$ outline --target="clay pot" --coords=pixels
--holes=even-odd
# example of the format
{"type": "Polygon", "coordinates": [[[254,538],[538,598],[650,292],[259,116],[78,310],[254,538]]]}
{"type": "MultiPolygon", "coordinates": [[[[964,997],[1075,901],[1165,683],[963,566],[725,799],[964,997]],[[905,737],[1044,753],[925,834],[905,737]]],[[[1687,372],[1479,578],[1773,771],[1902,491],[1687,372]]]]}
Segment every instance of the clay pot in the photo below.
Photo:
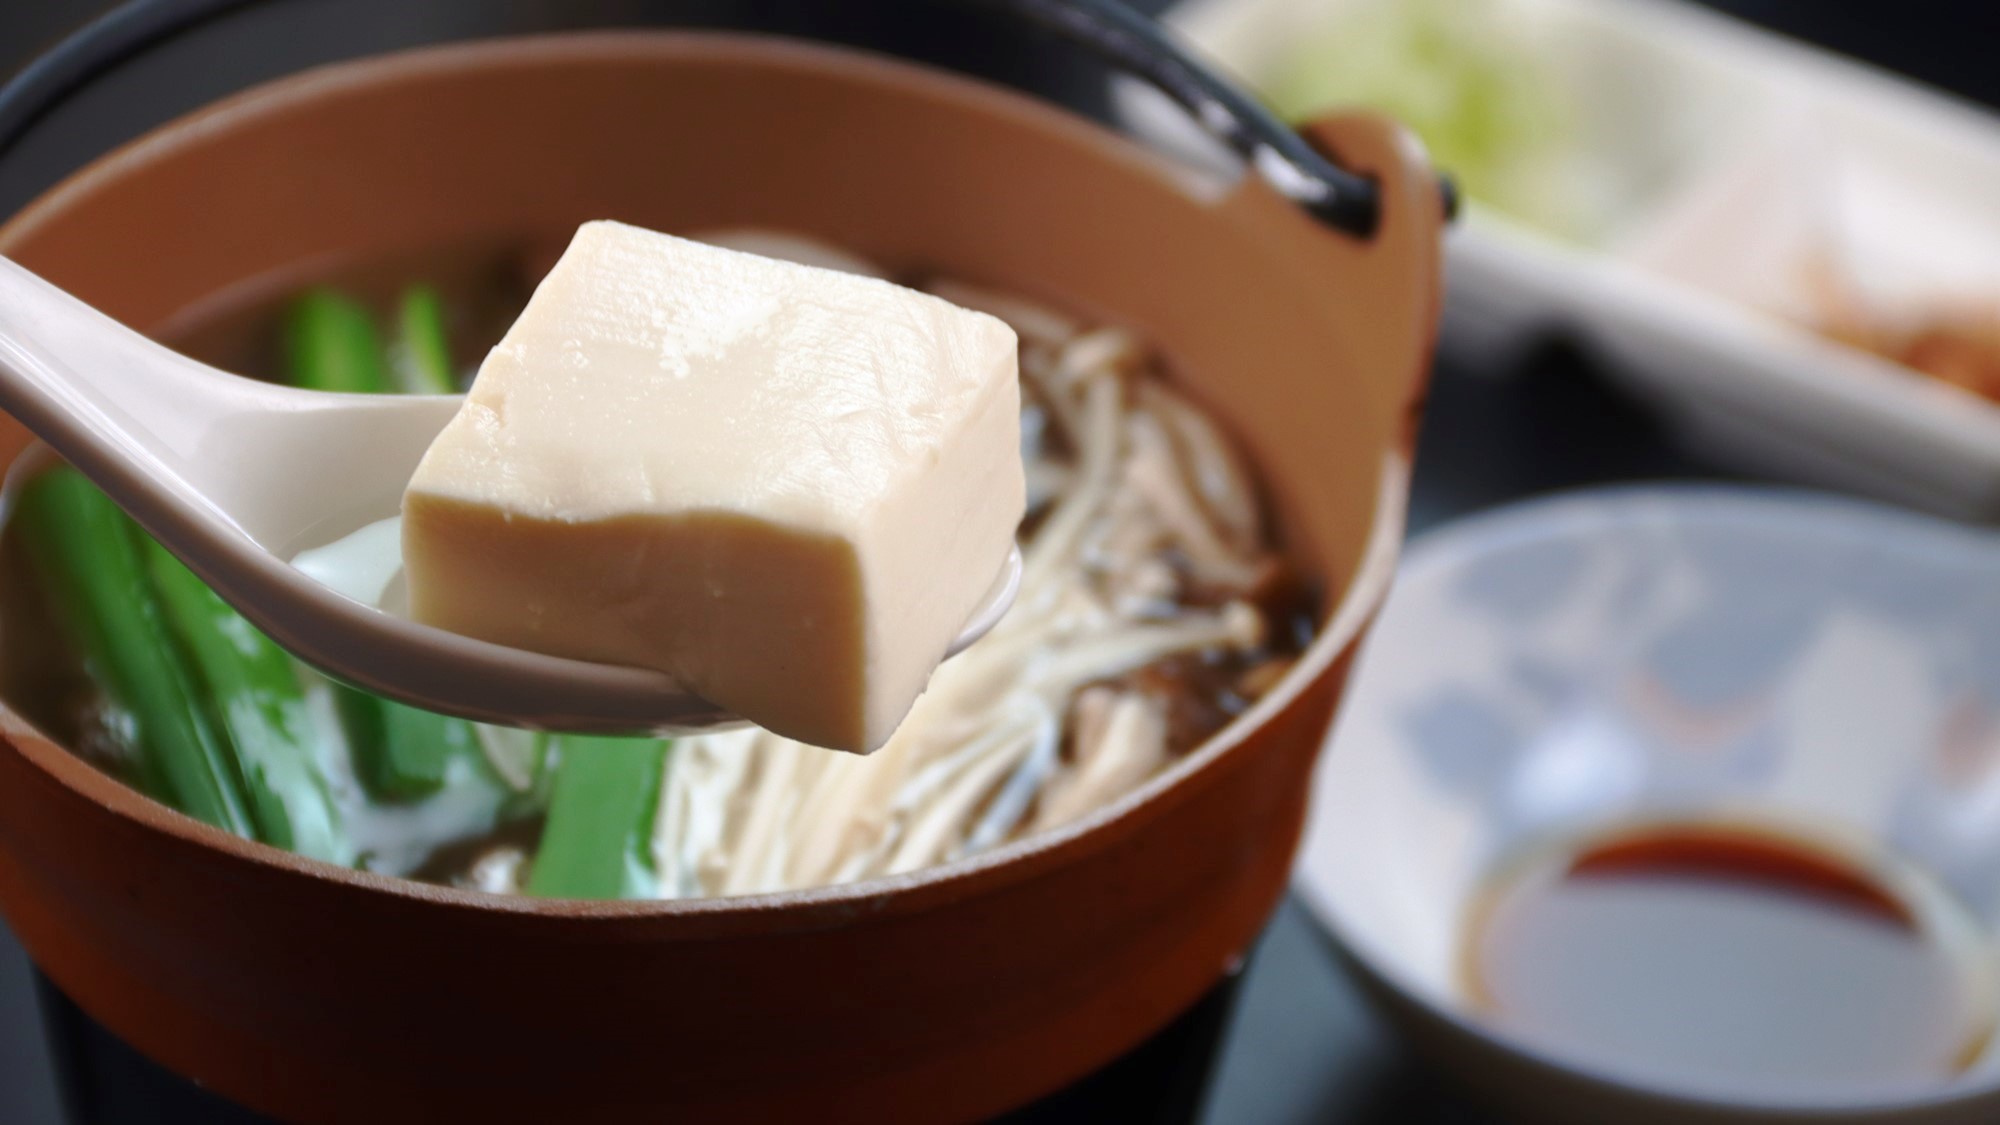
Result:
{"type": "Polygon", "coordinates": [[[1244,954],[1284,889],[1313,764],[1356,644],[1387,586],[1401,531],[1409,439],[1438,316],[1440,201],[1421,154],[1402,131],[1372,116],[1327,120],[1309,133],[1332,156],[1380,181],[1382,223],[1366,241],[1321,227],[1257,180],[1211,183],[1043,103],[944,74],[845,51],[749,37],[621,32],[433,48],[309,72],[234,97],[95,162],[0,228],[0,250],[134,326],[153,330],[207,298],[309,265],[511,232],[554,232],[603,216],[669,230],[752,224],[805,231],[898,266],[920,266],[1042,297],[1144,331],[1256,454],[1292,548],[1329,591],[1325,630],[1281,688],[1164,776],[1070,827],[914,875],[826,889],[709,901],[595,903],[498,898],[337,869],[220,833],[129,791],[0,709],[0,907],[38,964],[90,1014],[155,1060],[253,1109],[294,1120],[867,1119],[961,1119],[992,1113],[1063,1086],[1128,1050],[1192,1003],[1244,954]]]}

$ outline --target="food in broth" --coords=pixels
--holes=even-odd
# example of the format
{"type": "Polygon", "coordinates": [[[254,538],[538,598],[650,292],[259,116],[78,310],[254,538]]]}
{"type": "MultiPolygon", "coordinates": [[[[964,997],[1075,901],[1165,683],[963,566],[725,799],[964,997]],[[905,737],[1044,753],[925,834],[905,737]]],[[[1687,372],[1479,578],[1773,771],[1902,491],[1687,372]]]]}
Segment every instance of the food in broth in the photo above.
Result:
{"type": "MultiPolygon", "coordinates": [[[[1026,465],[1023,584],[1014,608],[984,640],[940,667],[904,722],[872,756],[839,755],[757,728],[665,740],[586,738],[487,727],[373,698],[300,666],[186,575],[80,476],[59,468],[28,483],[9,528],[5,597],[8,697],[49,733],[159,800],[221,828],[332,862],[501,893],[632,898],[734,895],[857,881],[948,861],[1080,818],[1147,782],[1278,685],[1310,635],[1317,600],[1281,554],[1249,464],[1209,414],[1166,380],[1160,360],[1132,333],[951,279],[910,275],[896,279],[1006,321],[1018,334],[1020,454],[1026,465]]],[[[553,256],[544,245],[470,246],[345,269],[281,300],[207,311],[168,335],[183,350],[224,367],[316,387],[375,393],[452,389],[514,320],[553,256]]],[[[757,251],[875,271],[844,252],[764,232],[734,233],[757,251]]]]}

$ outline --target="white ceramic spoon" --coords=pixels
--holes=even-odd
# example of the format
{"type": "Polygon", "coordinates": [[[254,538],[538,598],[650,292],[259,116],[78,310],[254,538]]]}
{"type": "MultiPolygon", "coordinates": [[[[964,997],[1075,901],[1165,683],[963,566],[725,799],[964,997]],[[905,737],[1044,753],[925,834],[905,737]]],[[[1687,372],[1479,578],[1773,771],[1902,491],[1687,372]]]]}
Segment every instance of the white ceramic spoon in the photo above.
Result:
{"type": "MultiPolygon", "coordinates": [[[[243,614],[285,648],[337,679],[406,703],[482,721],[577,732],[633,733],[695,730],[741,722],[654,671],[568,660],[482,642],[412,622],[339,594],[288,563],[299,551],[331,542],[399,510],[403,489],[429,444],[458,408],[458,397],[346,395],[295,389],[249,380],[197,362],[144,338],[6,258],[0,258],[0,409],[16,418],[93,481],[243,614]]],[[[1021,560],[1017,549],[950,651],[956,653],[985,634],[1009,608],[1020,582],[1021,560]]],[[[29,459],[16,464],[9,487],[38,467],[29,459]]]]}

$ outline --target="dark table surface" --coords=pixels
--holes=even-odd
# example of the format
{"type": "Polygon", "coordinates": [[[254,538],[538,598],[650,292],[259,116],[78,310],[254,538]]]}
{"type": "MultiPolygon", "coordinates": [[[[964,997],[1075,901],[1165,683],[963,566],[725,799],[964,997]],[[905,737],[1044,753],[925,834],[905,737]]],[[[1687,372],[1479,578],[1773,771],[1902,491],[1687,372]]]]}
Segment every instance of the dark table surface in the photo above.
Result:
{"type": "MultiPolygon", "coordinates": [[[[1168,1067],[1198,1073],[1212,1055],[1198,1119],[1213,1122],[1484,1122],[1492,1119],[1458,1094],[1449,1080],[1413,1059],[1364,1004],[1335,957],[1326,935],[1296,901],[1282,905],[1232,996],[1220,993],[1190,1025],[1197,1049],[1168,1067]]],[[[1647,411],[1601,383],[1587,358],[1555,339],[1501,378],[1440,366],[1425,427],[1411,507],[1414,534],[1458,515],[1535,494],[1614,481],[1721,477],[1723,473],[1681,454],[1647,411]]],[[[1992,66],[1989,46],[2000,29],[2000,5],[1940,0],[1716,0],[1719,7],[1921,77],[1974,99],[2000,105],[2000,69],[1992,66]]],[[[49,1038],[33,970],[12,935],[0,925],[0,1123],[41,1123],[62,1119],[49,1038]]],[[[5,74],[57,37],[109,5],[94,0],[0,0],[0,74],[5,74]]],[[[74,1019],[52,1000],[55,1026],[74,1019]]]]}

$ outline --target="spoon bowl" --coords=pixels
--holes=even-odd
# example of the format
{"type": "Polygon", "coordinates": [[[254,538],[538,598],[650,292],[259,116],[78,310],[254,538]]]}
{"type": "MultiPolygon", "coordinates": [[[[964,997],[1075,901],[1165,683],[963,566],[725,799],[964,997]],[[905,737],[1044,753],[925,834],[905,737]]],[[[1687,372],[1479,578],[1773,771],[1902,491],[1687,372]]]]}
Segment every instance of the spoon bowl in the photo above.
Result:
{"type": "MultiPolygon", "coordinates": [[[[331,542],[399,510],[404,487],[433,439],[458,410],[458,396],[352,395],[297,389],[243,378],[192,360],[133,331],[18,264],[0,257],[0,408],[25,424],[53,452],[85,474],[234,607],[282,646],[335,679],[400,702],[489,723],[597,734],[670,734],[742,723],[658,671],[560,658],[485,642],[418,623],[341,594],[290,564],[299,551],[331,542]]],[[[1016,548],[946,655],[956,654],[989,631],[1012,604],[1023,566],[1016,548]]],[[[46,452],[18,459],[6,476],[5,505],[24,480],[53,461],[46,452]]]]}

